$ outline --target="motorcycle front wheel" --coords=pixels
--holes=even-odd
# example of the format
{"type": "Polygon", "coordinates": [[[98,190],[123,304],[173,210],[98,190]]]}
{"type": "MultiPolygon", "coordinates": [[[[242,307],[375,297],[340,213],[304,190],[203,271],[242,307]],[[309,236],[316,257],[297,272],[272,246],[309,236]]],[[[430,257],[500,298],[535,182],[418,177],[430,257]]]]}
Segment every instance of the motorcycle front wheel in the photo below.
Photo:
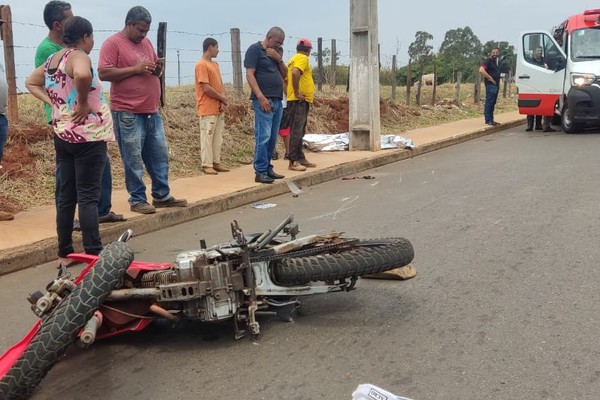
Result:
{"type": "Polygon", "coordinates": [[[79,332],[96,311],[103,303],[108,294],[114,289],[133,260],[133,252],[128,245],[122,242],[115,242],[107,245],[94,265],[73,292],[64,299],[53,312],[43,318],[39,330],[21,356],[0,381],[0,399],[22,399],[27,398],[70,345],[75,341],[79,332]]]}
{"type": "Polygon", "coordinates": [[[412,244],[405,238],[386,238],[384,239],[362,240],[352,246],[340,249],[333,252],[329,250],[323,253],[302,257],[291,257],[278,260],[271,270],[275,281],[279,284],[285,286],[302,285],[312,281],[331,281],[345,279],[383,272],[392,269],[402,267],[410,263],[414,257],[414,250],[412,244]]]}

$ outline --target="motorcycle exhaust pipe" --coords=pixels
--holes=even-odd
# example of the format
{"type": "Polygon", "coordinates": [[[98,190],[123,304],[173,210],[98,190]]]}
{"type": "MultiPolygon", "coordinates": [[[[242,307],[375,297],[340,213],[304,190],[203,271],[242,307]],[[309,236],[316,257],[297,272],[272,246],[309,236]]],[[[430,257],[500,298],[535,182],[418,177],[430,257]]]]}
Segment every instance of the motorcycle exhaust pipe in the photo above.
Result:
{"type": "Polygon", "coordinates": [[[83,346],[88,346],[92,344],[95,340],[96,334],[98,330],[102,324],[102,315],[98,310],[94,314],[86,324],[80,336],[80,341],[83,346]]]}

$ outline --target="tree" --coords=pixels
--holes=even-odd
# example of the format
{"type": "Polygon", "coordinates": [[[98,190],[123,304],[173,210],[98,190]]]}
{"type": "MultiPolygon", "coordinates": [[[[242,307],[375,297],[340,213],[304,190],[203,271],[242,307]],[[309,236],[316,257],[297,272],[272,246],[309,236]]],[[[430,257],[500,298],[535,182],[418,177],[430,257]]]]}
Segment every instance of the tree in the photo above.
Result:
{"type": "MultiPolygon", "coordinates": [[[[322,56],[323,64],[325,65],[329,65],[331,60],[331,49],[327,48],[323,48],[325,49],[322,49],[322,56]]],[[[311,53],[311,55],[316,59],[314,60],[318,61],[318,52],[314,51],[316,52],[311,53]]],[[[340,51],[336,51],[336,61],[338,61],[341,53],[340,51]]]]}
{"type": "MultiPolygon", "coordinates": [[[[419,79],[422,76],[425,64],[431,60],[433,55],[432,52],[433,46],[428,44],[428,40],[433,40],[433,36],[427,32],[423,31],[418,31],[415,35],[415,41],[411,43],[408,50],[408,54],[411,59],[414,60],[418,67],[419,75],[419,79]]],[[[416,104],[420,106],[421,92],[421,84],[419,83],[417,87],[416,100],[416,104]]]]}
{"type": "MultiPolygon", "coordinates": [[[[474,34],[470,27],[466,26],[465,28],[459,28],[447,31],[444,40],[441,45],[439,51],[439,57],[442,61],[441,66],[444,71],[451,67],[451,79],[455,79],[455,75],[458,71],[462,72],[464,80],[468,80],[473,74],[474,67],[480,62],[480,53],[482,46],[481,42],[478,37],[474,34]]],[[[438,65],[438,70],[441,68],[438,65]]]]}
{"type": "Polygon", "coordinates": [[[417,63],[421,68],[427,62],[431,59],[433,46],[427,43],[429,40],[433,40],[433,36],[427,32],[423,31],[418,31],[415,35],[415,41],[410,44],[408,49],[408,53],[409,57],[417,63]]]}
{"type": "Polygon", "coordinates": [[[500,68],[501,72],[506,73],[510,70],[515,71],[516,67],[516,61],[517,55],[514,46],[505,41],[495,42],[497,41],[489,41],[484,44],[482,49],[485,57],[487,57],[491,51],[492,48],[497,47],[499,48],[500,54],[498,64],[500,68]]]}

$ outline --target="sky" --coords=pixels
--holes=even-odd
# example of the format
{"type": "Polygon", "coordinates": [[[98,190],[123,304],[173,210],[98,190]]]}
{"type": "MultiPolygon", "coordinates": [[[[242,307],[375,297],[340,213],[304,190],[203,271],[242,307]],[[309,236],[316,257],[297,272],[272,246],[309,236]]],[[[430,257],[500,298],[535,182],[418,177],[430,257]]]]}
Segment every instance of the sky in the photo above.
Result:
{"type": "MultiPolygon", "coordinates": [[[[220,63],[224,81],[232,82],[232,74],[230,28],[240,28],[242,54],[250,44],[263,39],[268,28],[279,25],[286,32],[285,57],[289,59],[294,53],[296,41],[301,37],[310,37],[316,50],[318,37],[323,38],[323,48],[331,48],[331,39],[336,39],[337,50],[341,53],[338,64],[349,65],[350,15],[350,0],[307,0],[294,2],[286,0],[169,0],[147,0],[139,2],[108,0],[101,1],[71,0],[73,12],[90,20],[94,27],[95,45],[91,54],[92,62],[97,65],[98,49],[107,37],[123,28],[126,13],[133,6],[142,5],[151,12],[153,20],[148,37],[156,45],[158,22],[167,22],[167,56],[165,77],[168,86],[193,84],[194,65],[201,56],[203,39],[210,36],[218,40],[221,52],[216,60],[220,63]]],[[[408,63],[407,50],[417,31],[426,31],[433,35],[434,52],[438,50],[448,30],[469,26],[483,43],[491,40],[508,42],[517,48],[521,31],[541,29],[547,31],[570,16],[591,8],[600,7],[600,3],[589,0],[497,0],[485,4],[479,0],[432,0],[424,1],[378,0],[378,36],[381,49],[381,64],[390,67],[392,56],[396,54],[399,67],[408,63]]],[[[11,7],[17,81],[17,91],[25,92],[24,79],[34,69],[33,60],[36,46],[47,34],[48,30],[43,21],[43,9],[47,0],[12,0],[4,3],[11,7]]],[[[0,58],[4,64],[4,47],[0,58]]],[[[317,61],[311,59],[314,68],[317,61]]]]}

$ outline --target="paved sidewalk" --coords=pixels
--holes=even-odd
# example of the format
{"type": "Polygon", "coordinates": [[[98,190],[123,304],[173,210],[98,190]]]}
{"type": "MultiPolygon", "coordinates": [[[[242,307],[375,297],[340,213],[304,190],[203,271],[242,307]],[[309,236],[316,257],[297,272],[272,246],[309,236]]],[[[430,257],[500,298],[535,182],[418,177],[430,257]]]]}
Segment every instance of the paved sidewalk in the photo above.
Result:
{"type": "MultiPolygon", "coordinates": [[[[285,175],[285,179],[270,185],[254,183],[253,165],[246,165],[218,175],[202,175],[174,180],[170,184],[173,194],[180,198],[186,198],[189,204],[187,208],[167,209],[157,209],[156,214],[142,215],[131,212],[127,200],[129,196],[125,190],[113,191],[112,203],[114,212],[123,214],[129,219],[125,222],[100,225],[103,244],[113,240],[127,228],[131,228],[139,235],[171,226],[285,193],[290,191],[285,180],[292,180],[302,186],[310,186],[408,158],[519,125],[525,123],[525,118],[517,112],[497,114],[497,119],[502,125],[495,127],[484,125],[482,117],[399,133],[404,137],[414,140],[415,148],[411,150],[392,149],[375,152],[362,151],[350,152],[332,152],[310,153],[309,159],[317,164],[317,168],[311,168],[304,172],[289,171],[285,160],[272,161],[276,171],[285,175]]],[[[47,205],[16,214],[14,221],[0,221],[0,275],[54,260],[57,253],[54,205],[47,205]]],[[[81,237],[77,232],[73,237],[76,250],[81,252],[81,237]]]]}

